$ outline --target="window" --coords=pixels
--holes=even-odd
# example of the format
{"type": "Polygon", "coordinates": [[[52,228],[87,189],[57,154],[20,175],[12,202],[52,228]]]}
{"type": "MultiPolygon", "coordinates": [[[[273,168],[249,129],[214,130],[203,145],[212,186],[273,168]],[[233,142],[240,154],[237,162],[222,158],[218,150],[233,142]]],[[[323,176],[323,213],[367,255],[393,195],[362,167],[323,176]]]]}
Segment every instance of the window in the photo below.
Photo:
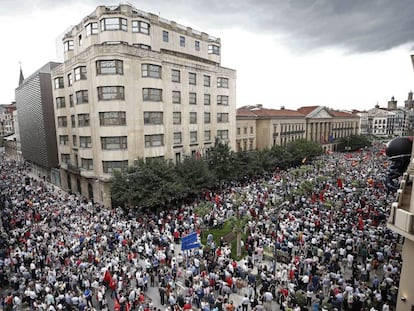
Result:
{"type": "Polygon", "coordinates": [[[65,116],[61,116],[57,118],[58,122],[58,127],[67,127],[67,117],[65,116]]]}
{"type": "Polygon", "coordinates": [[[182,144],[182,133],[180,132],[174,132],[173,135],[173,143],[174,145],[178,145],[182,144]]]}
{"type": "Polygon", "coordinates": [[[101,25],[101,31],[114,30],[120,30],[127,31],[127,20],[123,18],[105,18],[100,21],[101,25]]]}
{"type": "Polygon", "coordinates": [[[172,77],[172,82],[175,82],[180,83],[180,72],[181,71],[177,70],[172,69],[171,71],[172,77]]]}
{"type": "Polygon", "coordinates": [[[64,84],[63,77],[58,77],[54,79],[55,90],[56,89],[64,88],[64,84]]]}
{"type": "Polygon", "coordinates": [[[76,128],[76,124],[75,115],[71,115],[71,126],[72,128],[76,128]]]}
{"type": "Polygon", "coordinates": [[[109,112],[99,112],[100,125],[103,126],[122,125],[126,125],[126,113],[123,111],[113,111],[109,112]]]}
{"type": "Polygon", "coordinates": [[[122,86],[104,86],[102,87],[98,87],[98,99],[101,100],[124,100],[124,87],[122,86]]]}
{"type": "Polygon", "coordinates": [[[70,163],[70,154],[66,154],[62,153],[61,156],[61,161],[62,163],[66,163],[66,164],[70,163]]]}
{"type": "Polygon", "coordinates": [[[163,112],[144,112],[144,124],[153,124],[151,125],[163,124],[163,112]]]}
{"type": "Polygon", "coordinates": [[[162,101],[162,89],[148,88],[143,88],[143,101],[162,101]]]}
{"type": "Polygon", "coordinates": [[[211,83],[210,84],[211,77],[207,75],[204,75],[203,80],[205,88],[206,87],[210,87],[211,83]]]}
{"type": "Polygon", "coordinates": [[[228,88],[228,78],[218,77],[217,80],[217,87],[220,88],[228,88]]]}
{"type": "Polygon", "coordinates": [[[228,138],[228,130],[217,130],[217,137],[220,139],[227,140],[228,138]]]}
{"type": "Polygon", "coordinates": [[[110,150],[127,149],[127,137],[125,136],[115,136],[111,137],[101,137],[101,145],[103,150],[110,150]]]}
{"type": "Polygon", "coordinates": [[[204,123],[206,124],[210,124],[211,122],[211,113],[209,112],[204,112],[204,123]]]}
{"type": "Polygon", "coordinates": [[[141,67],[142,77],[161,78],[161,66],[157,65],[149,64],[141,64],[141,67]]]}
{"type": "Polygon", "coordinates": [[[206,130],[205,132],[204,130],[204,141],[210,141],[211,139],[211,132],[210,130],[206,130]]]}
{"type": "Polygon", "coordinates": [[[180,46],[185,47],[185,37],[184,36],[180,36],[180,46]]]}
{"type": "Polygon", "coordinates": [[[69,41],[65,41],[64,44],[64,50],[65,52],[68,51],[74,50],[74,41],[72,40],[67,40],[69,41]]]}
{"type": "Polygon", "coordinates": [[[77,136],[76,135],[72,135],[72,139],[73,145],[72,143],[73,147],[77,147],[77,136]]]}
{"type": "Polygon", "coordinates": [[[210,94],[204,94],[204,105],[210,105],[211,99],[211,98],[210,94]]]}
{"type": "Polygon", "coordinates": [[[155,147],[164,146],[164,135],[162,134],[155,134],[153,135],[145,135],[145,147],[155,147]]]}
{"type": "Polygon", "coordinates": [[[238,126],[237,131],[237,135],[240,135],[240,128],[238,126]]]}
{"type": "Polygon", "coordinates": [[[217,98],[217,105],[228,105],[228,96],[220,95],[218,95],[217,98]]]}
{"type": "Polygon", "coordinates": [[[192,85],[196,85],[196,73],[191,73],[190,71],[189,76],[189,84],[192,85]]]}
{"type": "Polygon", "coordinates": [[[87,37],[91,35],[97,34],[98,32],[98,24],[97,22],[93,22],[88,24],[87,24],[85,28],[86,28],[86,35],[87,37]]]}
{"type": "Polygon", "coordinates": [[[192,105],[196,105],[197,103],[197,94],[195,93],[189,93],[189,104],[192,105]]]}
{"type": "Polygon", "coordinates": [[[112,173],[116,171],[123,171],[127,169],[128,165],[128,161],[126,160],[124,161],[102,161],[103,168],[103,172],[106,173],[112,173]]]}
{"type": "Polygon", "coordinates": [[[149,34],[150,25],[148,23],[141,21],[132,21],[132,32],[134,33],[138,33],[149,34]]]}
{"type": "Polygon", "coordinates": [[[179,91],[172,91],[172,103],[175,104],[181,104],[181,92],[179,91]]]}
{"type": "Polygon", "coordinates": [[[173,112],[173,124],[181,124],[181,112],[173,112]]]}
{"type": "Polygon", "coordinates": [[[217,122],[220,123],[225,123],[229,122],[229,114],[227,113],[218,113],[217,116],[217,122]]]}
{"type": "Polygon", "coordinates": [[[169,42],[169,33],[167,31],[163,31],[162,33],[163,37],[163,41],[165,42],[169,42]]]}
{"type": "Polygon", "coordinates": [[[197,112],[190,112],[190,116],[189,114],[190,118],[189,123],[192,124],[196,124],[197,122],[197,112]]]}
{"type": "Polygon", "coordinates": [[[196,51],[200,51],[200,41],[195,40],[195,49],[196,51]]]}
{"type": "Polygon", "coordinates": [[[78,114],[78,127],[82,127],[89,126],[90,124],[90,119],[89,114],[78,114]]]}
{"type": "Polygon", "coordinates": [[[213,54],[220,55],[220,47],[216,45],[209,45],[208,48],[208,52],[209,54],[213,54]]]}
{"type": "Polygon", "coordinates": [[[57,109],[61,108],[65,108],[66,106],[65,101],[65,97],[57,97],[56,100],[56,107],[57,109]]]}
{"type": "Polygon", "coordinates": [[[250,129],[250,133],[253,134],[253,127],[251,125],[250,129]]]}
{"type": "Polygon", "coordinates": [[[88,103],[88,90],[81,90],[76,92],[76,103],[77,105],[85,103],[88,103]]]}
{"type": "Polygon", "coordinates": [[[247,127],[244,127],[244,134],[247,134],[247,127]]]}
{"type": "Polygon", "coordinates": [[[68,141],[69,141],[68,135],[59,135],[59,144],[62,145],[68,145],[68,141]]]}
{"type": "Polygon", "coordinates": [[[74,96],[75,95],[71,94],[69,96],[69,101],[70,107],[74,107],[74,96]]]}
{"type": "Polygon", "coordinates": [[[190,131],[190,143],[197,143],[197,131],[190,131]]]}
{"type": "Polygon", "coordinates": [[[73,83],[73,78],[72,73],[70,73],[67,75],[68,81],[68,86],[71,86],[73,83]]]}
{"type": "Polygon", "coordinates": [[[79,137],[80,147],[83,148],[90,148],[92,147],[92,143],[91,136],[81,136],[79,137]]]}
{"type": "Polygon", "coordinates": [[[79,35],[78,38],[78,45],[81,46],[82,46],[82,35],[79,35]]]}
{"type": "Polygon", "coordinates": [[[87,78],[86,73],[86,66],[81,66],[74,69],[75,77],[75,81],[82,80],[86,80],[87,78]]]}
{"type": "Polygon", "coordinates": [[[81,168],[87,170],[93,170],[93,159],[91,159],[81,158],[81,168]]]}
{"type": "Polygon", "coordinates": [[[97,60],[96,63],[97,74],[100,75],[120,74],[121,76],[123,73],[123,61],[119,60],[97,60]]]}

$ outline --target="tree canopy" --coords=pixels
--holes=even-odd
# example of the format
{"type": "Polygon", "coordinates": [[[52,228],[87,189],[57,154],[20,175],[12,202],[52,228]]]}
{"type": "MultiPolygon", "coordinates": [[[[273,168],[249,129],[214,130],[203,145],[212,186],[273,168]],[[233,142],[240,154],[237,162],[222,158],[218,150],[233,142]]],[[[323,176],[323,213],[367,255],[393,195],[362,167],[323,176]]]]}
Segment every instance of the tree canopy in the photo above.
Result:
{"type": "Polygon", "coordinates": [[[167,206],[173,202],[178,202],[187,198],[193,198],[200,194],[206,189],[212,189],[224,187],[232,182],[242,182],[255,177],[273,173],[275,169],[280,168],[284,169],[290,166],[300,165],[304,158],[309,160],[316,156],[322,154],[322,149],[318,144],[304,140],[299,140],[291,142],[285,146],[273,146],[271,149],[233,152],[227,143],[216,139],[215,144],[209,151],[208,155],[202,158],[192,157],[185,157],[182,162],[175,164],[162,160],[156,160],[145,161],[141,159],[133,166],[122,172],[115,172],[111,182],[112,199],[114,205],[132,208],[147,208],[154,209],[167,206]]]}

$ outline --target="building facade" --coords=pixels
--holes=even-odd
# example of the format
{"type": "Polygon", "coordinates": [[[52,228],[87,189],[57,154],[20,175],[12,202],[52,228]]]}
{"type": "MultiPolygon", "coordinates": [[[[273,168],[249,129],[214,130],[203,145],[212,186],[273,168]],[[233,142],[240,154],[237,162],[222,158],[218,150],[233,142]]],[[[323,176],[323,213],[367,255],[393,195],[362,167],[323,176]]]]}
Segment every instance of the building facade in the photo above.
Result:
{"type": "Polygon", "coordinates": [[[359,128],[360,118],[350,113],[328,109],[322,106],[315,106],[303,107],[297,110],[288,110],[283,107],[279,110],[275,109],[267,109],[260,105],[240,107],[237,111],[236,151],[240,151],[270,148],[275,145],[285,145],[292,141],[300,139],[305,139],[319,143],[323,147],[324,151],[335,151],[339,139],[359,134],[359,128]]]}
{"type": "Polygon", "coordinates": [[[13,102],[11,104],[3,106],[3,110],[2,114],[0,118],[3,122],[3,126],[4,136],[10,135],[14,133],[15,131],[15,126],[13,114],[16,109],[16,104],[17,103],[13,102]]]}
{"type": "Polygon", "coordinates": [[[221,44],[220,39],[136,9],[130,5],[120,5],[114,7],[100,6],[64,36],[64,63],[53,71],[52,76],[58,147],[63,189],[80,193],[107,206],[111,206],[109,181],[114,171],[124,169],[138,159],[163,159],[179,163],[184,156],[207,153],[216,137],[229,142],[230,148],[235,149],[235,103],[236,71],[221,66],[221,44]]]}
{"type": "Polygon", "coordinates": [[[380,107],[378,104],[373,108],[366,111],[355,111],[355,114],[361,116],[361,134],[366,134],[384,138],[388,138],[398,136],[406,136],[413,135],[414,131],[414,106],[413,93],[410,91],[406,100],[404,106],[397,106],[397,100],[392,96],[386,107],[380,107]]]}
{"type": "MultiPolygon", "coordinates": [[[[396,200],[392,205],[390,215],[388,222],[388,226],[390,229],[404,237],[404,241],[402,253],[402,259],[403,265],[401,270],[396,311],[409,311],[414,309],[414,280],[412,276],[414,275],[414,266],[411,261],[414,257],[414,199],[412,182],[414,178],[414,143],[409,166],[400,183],[400,188],[397,192],[396,200]]],[[[409,110],[413,110],[412,93],[411,91],[405,104],[405,108],[409,110]]],[[[410,57],[414,66],[414,54],[410,57]]]]}
{"type": "Polygon", "coordinates": [[[51,172],[58,166],[56,141],[55,120],[54,115],[51,78],[51,70],[60,64],[59,63],[49,62],[27,78],[15,89],[15,95],[19,121],[18,123],[20,136],[21,156],[32,164],[32,168],[34,172],[55,184],[60,186],[59,176],[51,172]]]}
{"type": "Polygon", "coordinates": [[[306,121],[303,114],[296,111],[283,108],[279,110],[275,109],[267,109],[260,106],[250,106],[242,107],[237,110],[236,151],[243,151],[256,149],[261,150],[277,145],[285,145],[290,142],[301,138],[305,138],[306,121]]]}

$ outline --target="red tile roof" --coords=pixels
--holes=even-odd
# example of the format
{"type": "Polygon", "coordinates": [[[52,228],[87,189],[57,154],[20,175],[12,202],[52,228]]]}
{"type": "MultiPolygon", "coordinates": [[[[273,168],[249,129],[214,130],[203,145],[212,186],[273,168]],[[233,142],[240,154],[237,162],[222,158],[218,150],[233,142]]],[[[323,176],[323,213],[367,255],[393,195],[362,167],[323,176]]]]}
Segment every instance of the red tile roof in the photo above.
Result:
{"type": "Polygon", "coordinates": [[[334,117],[342,117],[355,118],[359,118],[359,116],[349,113],[341,111],[333,110],[328,110],[329,113],[334,117]]]}
{"type": "Polygon", "coordinates": [[[306,115],[310,114],[312,112],[316,109],[320,107],[318,106],[306,106],[299,108],[298,111],[303,114],[306,115]]]}

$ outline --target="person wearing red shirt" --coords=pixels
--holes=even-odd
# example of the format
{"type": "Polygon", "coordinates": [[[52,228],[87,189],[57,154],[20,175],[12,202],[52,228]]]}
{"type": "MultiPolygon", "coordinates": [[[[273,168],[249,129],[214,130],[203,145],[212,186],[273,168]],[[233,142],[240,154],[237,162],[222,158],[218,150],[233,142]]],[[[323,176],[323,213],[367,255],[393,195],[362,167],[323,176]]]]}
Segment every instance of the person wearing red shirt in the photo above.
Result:
{"type": "Polygon", "coordinates": [[[187,300],[183,307],[183,310],[191,310],[192,308],[192,306],[190,302],[188,301],[187,300]]]}

